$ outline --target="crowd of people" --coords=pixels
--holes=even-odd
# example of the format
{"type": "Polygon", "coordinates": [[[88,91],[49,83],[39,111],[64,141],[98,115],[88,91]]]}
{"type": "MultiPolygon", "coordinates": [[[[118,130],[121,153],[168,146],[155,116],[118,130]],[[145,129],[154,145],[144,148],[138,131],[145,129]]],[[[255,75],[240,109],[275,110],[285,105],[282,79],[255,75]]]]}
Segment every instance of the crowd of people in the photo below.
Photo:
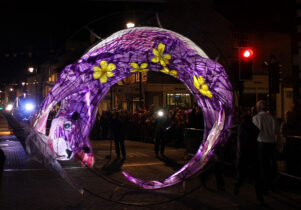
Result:
{"type": "Polygon", "coordinates": [[[103,111],[101,115],[98,114],[92,133],[92,139],[114,139],[114,124],[112,124],[114,118],[117,113],[123,124],[123,134],[125,139],[152,143],[156,140],[156,136],[162,134],[162,128],[164,131],[164,143],[167,143],[172,146],[179,147],[184,147],[184,129],[187,127],[192,127],[202,129],[203,127],[203,122],[202,113],[197,105],[190,109],[179,107],[167,110],[165,109],[155,110],[152,105],[149,109],[144,108],[132,113],[130,112],[119,110],[107,111],[103,111]],[[162,121],[166,121],[163,124],[162,121]]]}
{"type": "MultiPolygon", "coordinates": [[[[300,119],[297,118],[300,114],[295,106],[291,111],[287,112],[285,120],[281,123],[273,116],[270,113],[264,101],[259,101],[253,109],[248,111],[243,111],[237,119],[232,134],[232,139],[228,140],[228,145],[223,145],[224,151],[229,149],[228,154],[236,153],[236,180],[233,190],[234,194],[238,194],[241,186],[248,177],[253,179],[258,201],[262,204],[264,203],[264,196],[269,190],[273,189],[273,181],[277,174],[276,154],[279,149],[279,145],[283,145],[283,139],[288,141],[285,143],[291,144],[290,136],[300,135],[300,119]]],[[[111,138],[115,139],[116,153],[120,157],[120,147],[123,158],[125,158],[124,139],[135,140],[154,143],[155,156],[164,155],[164,148],[166,143],[172,146],[179,147],[187,146],[188,141],[187,129],[192,128],[196,128],[196,130],[202,130],[203,126],[203,120],[202,113],[199,107],[195,105],[192,109],[187,109],[179,107],[168,110],[159,110],[155,111],[153,107],[141,109],[137,112],[131,113],[120,110],[109,111],[105,111],[97,117],[93,134],[95,139],[100,138],[106,139],[111,138]],[[116,118],[120,120],[116,124],[116,118]],[[116,137],[115,133],[119,133],[116,137]]],[[[217,179],[217,184],[219,189],[224,189],[221,173],[220,159],[226,160],[222,153],[216,152],[212,161],[215,166],[213,172],[219,175],[217,179]]],[[[290,153],[288,150],[297,149],[288,145],[281,151],[289,157],[290,153]]],[[[198,141],[198,144],[195,145],[195,149],[202,143],[198,141]]],[[[198,140],[202,134],[198,132],[198,140]]],[[[287,169],[290,169],[290,164],[287,164],[287,169]]],[[[296,160],[293,154],[291,158],[296,160]]],[[[295,169],[297,167],[291,166],[295,169]]]]}
{"type": "Polygon", "coordinates": [[[278,173],[277,160],[285,160],[287,173],[299,176],[301,171],[300,165],[298,162],[298,157],[300,155],[301,113],[298,106],[293,106],[291,110],[286,113],[285,119],[281,122],[271,114],[265,102],[260,100],[250,112],[244,112],[241,117],[237,127],[237,142],[236,175],[236,181],[233,193],[238,194],[241,186],[247,177],[253,178],[257,198],[260,203],[264,205],[264,195],[275,188],[275,181],[278,173]]]}

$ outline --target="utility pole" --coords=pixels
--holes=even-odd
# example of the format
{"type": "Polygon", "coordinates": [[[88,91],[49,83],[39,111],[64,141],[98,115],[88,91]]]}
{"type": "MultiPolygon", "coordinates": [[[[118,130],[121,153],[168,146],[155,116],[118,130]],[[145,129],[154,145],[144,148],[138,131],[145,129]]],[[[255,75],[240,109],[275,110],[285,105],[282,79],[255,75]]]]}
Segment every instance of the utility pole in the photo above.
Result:
{"type": "Polygon", "coordinates": [[[143,99],[142,94],[142,74],[143,73],[139,72],[139,108],[142,108],[143,104],[142,99],[143,99]]]}

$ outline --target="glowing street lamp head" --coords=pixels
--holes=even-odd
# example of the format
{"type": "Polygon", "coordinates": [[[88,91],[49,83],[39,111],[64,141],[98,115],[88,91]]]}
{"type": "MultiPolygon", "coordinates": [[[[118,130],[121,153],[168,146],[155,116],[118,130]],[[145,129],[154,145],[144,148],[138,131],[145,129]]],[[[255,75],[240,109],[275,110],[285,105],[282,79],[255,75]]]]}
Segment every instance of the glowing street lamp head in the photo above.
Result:
{"type": "Polygon", "coordinates": [[[12,91],[15,89],[11,88],[8,90],[12,92],[12,91]]]}
{"type": "Polygon", "coordinates": [[[32,73],[34,72],[34,68],[33,67],[29,67],[28,70],[31,74],[32,73]]]}
{"type": "Polygon", "coordinates": [[[135,27],[135,23],[131,22],[127,22],[126,25],[127,28],[131,28],[135,27]]]}

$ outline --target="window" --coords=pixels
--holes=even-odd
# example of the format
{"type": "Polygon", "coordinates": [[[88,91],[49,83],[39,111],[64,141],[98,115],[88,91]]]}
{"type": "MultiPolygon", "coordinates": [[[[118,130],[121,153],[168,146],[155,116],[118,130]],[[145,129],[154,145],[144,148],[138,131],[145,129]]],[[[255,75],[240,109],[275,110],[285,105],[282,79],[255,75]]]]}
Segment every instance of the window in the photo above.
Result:
{"type": "Polygon", "coordinates": [[[167,106],[170,107],[180,106],[189,107],[191,106],[191,98],[189,93],[167,93],[167,106]]]}

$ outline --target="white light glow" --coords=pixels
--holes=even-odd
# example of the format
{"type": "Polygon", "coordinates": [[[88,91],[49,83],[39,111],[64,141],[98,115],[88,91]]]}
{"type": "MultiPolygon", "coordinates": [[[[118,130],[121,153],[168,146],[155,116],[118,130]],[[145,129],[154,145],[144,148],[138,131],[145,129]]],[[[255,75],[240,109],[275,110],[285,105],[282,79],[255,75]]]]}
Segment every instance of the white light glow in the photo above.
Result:
{"type": "Polygon", "coordinates": [[[131,22],[128,22],[126,25],[127,28],[131,28],[135,27],[135,23],[131,22]]]}
{"type": "Polygon", "coordinates": [[[25,104],[25,107],[26,111],[30,111],[34,110],[34,105],[32,103],[29,103],[25,104]]]}
{"type": "Polygon", "coordinates": [[[32,73],[34,72],[34,68],[33,67],[29,67],[28,70],[31,74],[32,73]]]}
{"type": "Polygon", "coordinates": [[[158,116],[161,117],[164,115],[163,111],[159,110],[161,111],[158,111],[158,116]]]}
{"type": "Polygon", "coordinates": [[[11,111],[13,109],[13,105],[12,104],[8,104],[5,109],[7,111],[11,111]]]}

